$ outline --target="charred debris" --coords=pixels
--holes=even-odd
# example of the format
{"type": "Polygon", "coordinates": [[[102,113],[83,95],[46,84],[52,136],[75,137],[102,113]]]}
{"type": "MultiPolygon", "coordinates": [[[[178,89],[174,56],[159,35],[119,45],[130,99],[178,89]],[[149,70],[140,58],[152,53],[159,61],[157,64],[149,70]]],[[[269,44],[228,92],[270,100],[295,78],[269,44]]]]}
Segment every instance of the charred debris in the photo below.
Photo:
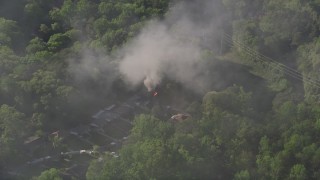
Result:
{"type": "MultiPolygon", "coordinates": [[[[70,178],[84,179],[86,171],[92,159],[102,160],[102,155],[108,153],[115,158],[119,157],[117,151],[127,140],[131,129],[133,125],[133,116],[143,113],[150,113],[155,104],[159,106],[159,95],[161,98],[161,88],[156,87],[148,92],[144,91],[129,97],[126,101],[108,105],[104,108],[99,110],[91,116],[91,120],[86,124],[81,124],[75,127],[64,130],[59,130],[49,133],[43,137],[35,136],[28,137],[23,144],[25,158],[20,167],[12,168],[9,173],[12,177],[31,177],[36,174],[39,174],[43,171],[52,168],[64,169],[63,174],[64,179],[72,179],[70,178]]],[[[168,105],[162,108],[166,117],[169,122],[176,123],[180,122],[190,117],[190,115],[185,113],[178,109],[168,105]]]]}

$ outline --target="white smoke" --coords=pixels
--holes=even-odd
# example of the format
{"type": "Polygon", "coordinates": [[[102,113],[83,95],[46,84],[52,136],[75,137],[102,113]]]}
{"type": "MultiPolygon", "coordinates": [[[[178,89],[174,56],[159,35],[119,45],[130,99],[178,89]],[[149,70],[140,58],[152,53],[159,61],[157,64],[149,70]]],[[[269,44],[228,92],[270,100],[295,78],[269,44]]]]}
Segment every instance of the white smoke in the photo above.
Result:
{"type": "Polygon", "coordinates": [[[213,35],[215,30],[215,24],[217,21],[212,13],[214,5],[213,0],[200,3],[200,7],[195,3],[179,3],[172,7],[164,20],[154,20],[148,23],[138,36],[129,42],[121,51],[123,57],[120,61],[119,68],[120,72],[128,83],[132,85],[137,85],[144,82],[149,91],[159,83],[164,76],[182,83],[186,86],[196,90],[205,88],[207,79],[201,77],[204,68],[201,62],[203,51],[201,45],[203,39],[213,35]],[[194,12],[190,12],[193,8],[199,8],[194,12]],[[201,22],[198,20],[200,16],[201,22]]]}
{"type": "Polygon", "coordinates": [[[200,57],[200,49],[191,43],[185,43],[179,40],[162,24],[158,22],[152,22],[146,27],[138,37],[131,42],[129,46],[124,49],[125,55],[120,64],[120,72],[125,76],[128,81],[134,85],[138,84],[146,78],[146,82],[152,81],[155,85],[161,81],[162,76],[167,75],[177,75],[178,80],[184,77],[191,72],[184,72],[189,70],[191,70],[192,64],[196,62],[200,57]]]}
{"type": "Polygon", "coordinates": [[[160,80],[159,76],[152,76],[151,78],[150,74],[148,75],[146,75],[146,77],[143,82],[144,82],[144,84],[148,91],[150,92],[155,89],[156,85],[161,82],[160,81],[160,80]]]}
{"type": "Polygon", "coordinates": [[[216,6],[218,0],[205,0],[201,1],[184,1],[173,5],[163,19],[159,20],[152,20],[148,22],[138,35],[128,42],[114,54],[116,57],[104,54],[98,54],[85,50],[81,53],[81,57],[69,61],[69,69],[74,78],[81,83],[86,82],[91,79],[100,81],[105,80],[107,90],[110,85],[116,79],[120,73],[125,81],[133,87],[143,83],[147,88],[150,92],[161,82],[164,77],[179,82],[188,88],[198,92],[203,92],[209,87],[208,83],[211,79],[204,75],[206,70],[206,64],[202,61],[204,52],[203,47],[207,47],[214,49],[217,38],[220,46],[220,35],[219,30],[223,17],[220,9],[220,5],[216,6]]]}
{"type": "Polygon", "coordinates": [[[76,82],[85,82],[89,80],[102,80],[102,78],[105,82],[103,83],[110,85],[117,75],[117,64],[112,62],[110,57],[109,56],[101,55],[96,54],[91,51],[82,48],[82,52],[79,57],[71,59],[68,60],[69,66],[69,72],[75,77],[73,77],[76,82]]]}

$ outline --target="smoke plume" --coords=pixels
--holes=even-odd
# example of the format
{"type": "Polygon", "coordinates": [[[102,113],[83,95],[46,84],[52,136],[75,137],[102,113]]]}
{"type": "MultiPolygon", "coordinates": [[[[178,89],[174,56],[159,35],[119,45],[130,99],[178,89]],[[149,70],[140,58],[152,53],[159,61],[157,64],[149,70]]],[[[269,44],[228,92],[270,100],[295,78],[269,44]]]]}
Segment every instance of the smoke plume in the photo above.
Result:
{"type": "Polygon", "coordinates": [[[181,83],[187,87],[197,91],[201,91],[206,88],[206,82],[208,79],[203,76],[205,65],[201,61],[203,53],[203,47],[208,46],[212,47],[214,43],[216,33],[221,21],[221,16],[217,16],[217,11],[216,2],[212,1],[192,2],[188,2],[178,3],[171,8],[163,20],[154,20],[148,23],[138,36],[132,40],[121,50],[122,58],[119,65],[120,72],[128,83],[132,85],[137,85],[143,82],[149,91],[153,89],[159,83],[164,76],[181,83]]]}
{"type": "Polygon", "coordinates": [[[194,91],[202,93],[208,90],[209,82],[212,78],[205,75],[208,68],[203,60],[204,49],[214,50],[217,43],[220,48],[220,33],[222,24],[224,17],[221,12],[221,4],[216,0],[204,0],[202,1],[183,1],[172,5],[164,18],[160,20],[156,19],[150,20],[140,32],[137,36],[133,38],[128,42],[114,54],[117,58],[103,54],[98,56],[88,51],[84,50],[81,57],[69,61],[70,71],[78,82],[82,83],[92,79],[105,79],[107,88],[112,83],[120,73],[127,84],[134,87],[143,83],[150,92],[159,84],[164,77],[177,82],[194,91]],[[104,76],[107,78],[100,78],[104,76]]]}

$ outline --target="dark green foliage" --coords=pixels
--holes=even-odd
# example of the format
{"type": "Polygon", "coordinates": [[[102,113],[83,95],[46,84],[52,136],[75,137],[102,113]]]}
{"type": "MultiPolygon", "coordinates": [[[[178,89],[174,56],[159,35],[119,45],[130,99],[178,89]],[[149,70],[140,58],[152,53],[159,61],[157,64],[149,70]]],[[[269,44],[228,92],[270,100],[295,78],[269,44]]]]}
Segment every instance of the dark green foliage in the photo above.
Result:
{"type": "MultiPolygon", "coordinates": [[[[24,114],[18,111],[14,108],[7,105],[1,105],[0,108],[0,146],[1,144],[0,155],[1,163],[3,163],[10,158],[19,155],[19,151],[18,147],[21,142],[21,138],[25,136],[27,129],[25,126],[26,119],[24,114]]],[[[17,160],[15,157],[13,160],[17,160]]]]}
{"type": "Polygon", "coordinates": [[[68,46],[70,42],[70,38],[69,36],[65,34],[58,33],[53,35],[52,35],[49,39],[47,43],[48,44],[48,48],[50,51],[54,51],[54,52],[65,48],[68,47],[68,46]]]}
{"type": "MultiPolygon", "coordinates": [[[[109,1],[69,0],[65,1],[28,0],[24,1],[0,1],[0,108],[0,167],[12,169],[27,162],[19,162],[19,152],[25,148],[23,142],[29,137],[35,135],[43,136],[57,130],[67,129],[80,123],[87,122],[95,111],[102,106],[113,101],[118,97],[126,95],[127,91],[121,78],[115,71],[116,61],[105,58],[105,52],[109,52],[123,45],[128,39],[138,34],[145,21],[152,17],[163,16],[169,5],[167,0],[147,2],[141,1],[109,1]],[[83,65],[84,58],[89,64],[83,65]]],[[[42,174],[37,179],[58,178],[57,170],[51,169],[42,174]]],[[[52,139],[56,145],[60,145],[60,139],[52,139]]],[[[164,125],[164,129],[168,128],[164,125]]]]}
{"type": "MultiPolygon", "coordinates": [[[[299,56],[298,61],[299,68],[302,72],[304,76],[304,78],[310,78],[310,77],[315,79],[318,80],[319,76],[318,72],[319,70],[319,48],[320,43],[318,38],[315,38],[312,42],[299,46],[298,51],[299,56]]],[[[308,102],[314,102],[319,100],[319,87],[309,83],[305,83],[304,86],[305,92],[305,97],[308,102]]]]}
{"type": "Polygon", "coordinates": [[[60,174],[59,170],[55,169],[56,168],[52,168],[50,169],[45,171],[41,173],[41,175],[37,177],[33,178],[33,180],[62,180],[61,176],[58,174],[60,174]]]}
{"type": "Polygon", "coordinates": [[[103,164],[94,161],[87,174],[87,179],[93,179],[97,177],[104,179],[112,179],[118,177],[126,179],[141,179],[148,178],[165,179],[169,178],[182,179],[198,179],[219,178],[226,179],[231,178],[234,171],[240,171],[234,176],[239,179],[250,178],[249,171],[241,171],[241,169],[246,168],[253,170],[257,146],[254,146],[259,139],[259,133],[253,128],[258,128],[255,124],[244,116],[240,115],[242,112],[231,108],[223,112],[221,107],[213,108],[223,101],[234,101],[237,106],[247,107],[246,103],[250,97],[239,87],[235,86],[223,92],[206,95],[203,103],[204,111],[203,118],[200,120],[189,118],[182,122],[177,123],[171,122],[164,122],[155,118],[150,115],[143,115],[136,117],[132,131],[127,144],[121,150],[118,159],[111,156],[106,156],[103,164]],[[212,101],[208,102],[211,96],[217,96],[218,102],[212,101]],[[104,167],[104,171],[99,171],[99,167],[104,167]],[[94,172],[102,173],[97,176],[94,172]]]}
{"type": "MultiPolygon", "coordinates": [[[[150,114],[140,115],[136,117],[128,140],[119,152],[119,157],[107,152],[101,160],[93,160],[87,173],[87,179],[267,179],[320,179],[320,95],[319,71],[320,65],[320,23],[319,19],[320,3],[315,0],[215,0],[224,5],[227,12],[215,12],[224,17],[222,27],[231,37],[217,38],[221,47],[228,46],[234,41],[239,44],[225,51],[233,54],[235,62],[243,64],[248,67],[245,71],[260,77],[257,81],[246,79],[241,84],[219,89],[211,89],[202,97],[194,97],[175,81],[168,83],[159,101],[150,108],[150,114]],[[168,102],[181,101],[188,105],[182,106],[182,110],[192,116],[180,122],[165,119],[171,115],[165,111],[168,102]],[[259,53],[273,59],[266,58],[259,53]]],[[[21,165],[23,143],[28,136],[47,134],[57,130],[67,129],[81,123],[88,124],[92,114],[107,104],[119,99],[123,100],[136,91],[127,89],[122,78],[115,70],[119,62],[116,50],[122,47],[139,33],[148,20],[153,19],[161,20],[166,18],[169,7],[177,2],[189,0],[172,1],[168,0],[33,0],[16,1],[6,0],[0,2],[0,172],[1,177],[6,175],[7,168],[15,169],[17,165],[21,165]]],[[[34,179],[62,179],[60,170],[49,169],[34,179]]],[[[210,21],[197,14],[192,14],[199,10],[188,11],[200,26],[210,21]]],[[[64,146],[62,139],[58,137],[50,139],[55,146],[64,146]]],[[[213,46],[208,45],[208,58],[214,55],[213,46]]],[[[211,77],[215,75],[213,68],[202,73],[211,77]]],[[[170,26],[176,26],[173,19],[170,26]]]]}
{"type": "Polygon", "coordinates": [[[11,47],[18,46],[21,36],[22,37],[18,26],[16,21],[10,20],[0,17],[0,46],[7,46],[11,47]]]}

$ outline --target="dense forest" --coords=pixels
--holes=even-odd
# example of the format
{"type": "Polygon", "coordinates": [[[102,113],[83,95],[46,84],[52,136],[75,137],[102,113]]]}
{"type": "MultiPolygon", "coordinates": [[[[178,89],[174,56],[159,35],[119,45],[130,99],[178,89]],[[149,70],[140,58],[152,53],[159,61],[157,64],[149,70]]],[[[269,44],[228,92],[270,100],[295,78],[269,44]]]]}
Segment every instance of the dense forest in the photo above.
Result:
{"type": "MultiPolygon", "coordinates": [[[[37,180],[62,179],[232,179],[240,180],[259,179],[320,179],[320,58],[320,2],[316,0],[207,0],[199,1],[181,0],[1,0],[0,5],[0,179],[33,179],[37,180]],[[144,107],[125,116],[130,122],[120,145],[112,150],[90,141],[96,136],[81,138],[83,143],[74,148],[70,139],[70,129],[89,124],[93,127],[92,118],[98,117],[97,112],[107,106],[104,111],[108,111],[116,106],[131,107],[132,98],[137,108],[143,101],[144,107]],[[71,155],[66,158],[63,152],[77,150],[86,155],[80,175],[71,172],[72,167],[80,165],[70,165],[71,155]],[[31,139],[41,139],[40,145],[30,145],[31,139]],[[59,154],[59,159],[51,161],[53,154],[59,154]]],[[[113,139],[111,131],[115,129],[125,130],[125,125],[115,128],[107,124],[105,137],[113,139]]]]}

